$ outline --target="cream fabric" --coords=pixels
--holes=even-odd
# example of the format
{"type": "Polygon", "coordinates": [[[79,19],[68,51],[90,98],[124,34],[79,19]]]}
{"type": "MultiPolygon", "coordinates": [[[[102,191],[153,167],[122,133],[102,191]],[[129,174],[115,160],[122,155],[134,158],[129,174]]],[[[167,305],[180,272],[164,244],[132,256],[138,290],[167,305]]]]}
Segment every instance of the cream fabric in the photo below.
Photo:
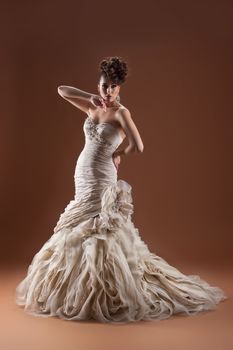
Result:
{"type": "Polygon", "coordinates": [[[114,125],[107,122],[98,124],[88,115],[83,124],[85,139],[85,145],[77,160],[74,177],[75,183],[75,198],[69,202],[59,219],[52,235],[33,258],[25,277],[17,286],[15,298],[16,303],[24,308],[27,312],[36,316],[56,316],[69,320],[87,320],[92,318],[100,322],[126,323],[131,321],[146,320],[159,320],[167,318],[173,314],[180,313],[191,315],[204,310],[215,309],[218,303],[228,298],[222,289],[216,286],[211,286],[197,275],[186,275],[181,272],[155,253],[151,252],[141,238],[138,230],[134,225],[131,217],[133,212],[132,187],[125,181],[117,178],[117,171],[113,162],[112,154],[122,141],[120,134],[114,125]]]}

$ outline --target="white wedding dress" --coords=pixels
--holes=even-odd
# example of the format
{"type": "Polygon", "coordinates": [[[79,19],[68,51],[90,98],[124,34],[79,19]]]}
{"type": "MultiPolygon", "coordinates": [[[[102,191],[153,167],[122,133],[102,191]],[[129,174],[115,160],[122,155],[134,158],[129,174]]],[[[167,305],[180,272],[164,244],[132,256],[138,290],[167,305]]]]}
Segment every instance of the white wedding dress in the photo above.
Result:
{"type": "Polygon", "coordinates": [[[33,258],[25,277],[16,288],[15,302],[29,313],[38,316],[56,316],[69,320],[85,320],[94,319],[100,322],[124,323],[132,321],[147,320],[161,320],[178,313],[191,315],[201,311],[215,309],[217,304],[228,297],[223,290],[216,286],[211,286],[197,275],[185,275],[162,258],[149,250],[131,219],[133,208],[131,186],[125,181],[117,178],[117,171],[112,158],[113,153],[123,140],[117,128],[109,122],[96,123],[89,114],[82,125],[85,136],[85,145],[77,161],[74,177],[75,183],[75,197],[69,203],[60,217],[52,235],[33,258]]]}

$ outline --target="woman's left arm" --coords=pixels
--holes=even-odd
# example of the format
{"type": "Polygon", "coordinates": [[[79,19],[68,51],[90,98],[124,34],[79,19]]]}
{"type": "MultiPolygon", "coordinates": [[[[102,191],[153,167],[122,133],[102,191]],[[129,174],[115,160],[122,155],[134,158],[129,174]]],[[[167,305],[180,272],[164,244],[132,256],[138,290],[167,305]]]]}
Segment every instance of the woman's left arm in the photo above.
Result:
{"type": "Polygon", "coordinates": [[[119,111],[119,113],[118,120],[122,127],[125,133],[129,143],[128,146],[122,149],[117,150],[114,152],[114,156],[121,155],[126,155],[132,152],[143,152],[144,148],[144,146],[141,138],[137,128],[131,116],[131,114],[129,110],[124,108],[124,109],[119,111]]]}

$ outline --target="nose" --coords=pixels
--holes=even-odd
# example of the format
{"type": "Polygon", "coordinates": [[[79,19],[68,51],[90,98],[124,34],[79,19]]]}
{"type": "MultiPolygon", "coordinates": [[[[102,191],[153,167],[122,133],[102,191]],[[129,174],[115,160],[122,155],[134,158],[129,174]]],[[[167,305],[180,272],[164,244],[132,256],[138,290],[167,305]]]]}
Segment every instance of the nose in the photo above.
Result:
{"type": "Polygon", "coordinates": [[[110,94],[111,88],[112,87],[108,87],[107,90],[107,94],[110,94]]]}

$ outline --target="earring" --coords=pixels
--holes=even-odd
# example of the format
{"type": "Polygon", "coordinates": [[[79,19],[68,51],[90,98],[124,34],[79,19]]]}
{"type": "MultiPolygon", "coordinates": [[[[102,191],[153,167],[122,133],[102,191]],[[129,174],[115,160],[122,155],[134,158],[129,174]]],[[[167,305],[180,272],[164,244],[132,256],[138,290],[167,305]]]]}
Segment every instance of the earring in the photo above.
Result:
{"type": "Polygon", "coordinates": [[[120,101],[120,95],[118,94],[116,98],[119,103],[120,101]]]}

